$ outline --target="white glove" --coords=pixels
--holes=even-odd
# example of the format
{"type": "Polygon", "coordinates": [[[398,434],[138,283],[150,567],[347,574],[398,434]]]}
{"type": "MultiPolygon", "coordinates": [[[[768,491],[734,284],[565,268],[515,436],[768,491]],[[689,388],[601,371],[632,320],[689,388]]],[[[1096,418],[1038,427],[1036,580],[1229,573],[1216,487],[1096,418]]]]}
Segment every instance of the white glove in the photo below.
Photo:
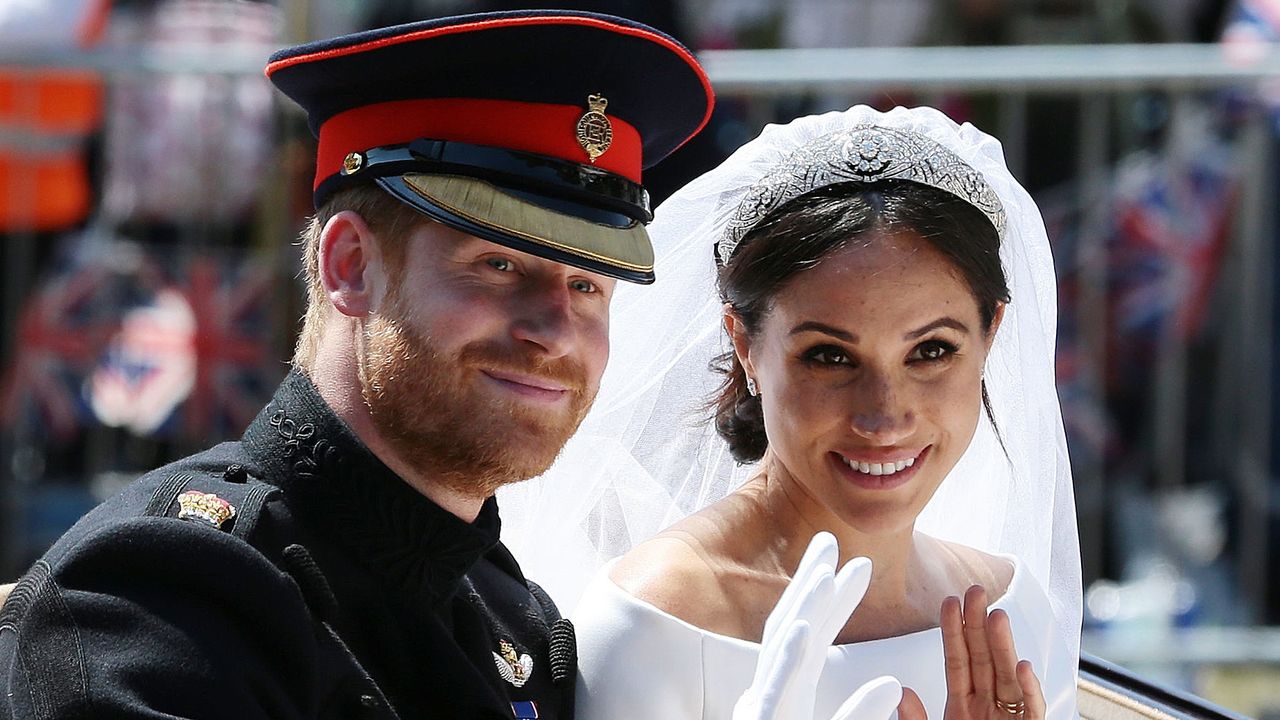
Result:
{"type": "MultiPolygon", "coordinates": [[[[871,576],[871,561],[863,557],[851,559],[836,575],[833,571],[839,560],[837,541],[830,533],[816,534],[801,560],[796,572],[766,622],[758,661],[752,684],[735,705],[732,720],[813,720],[816,690],[828,649],[866,592],[871,576]]],[[[842,705],[831,720],[888,720],[901,700],[902,688],[895,678],[883,675],[859,687],[842,705]]]]}

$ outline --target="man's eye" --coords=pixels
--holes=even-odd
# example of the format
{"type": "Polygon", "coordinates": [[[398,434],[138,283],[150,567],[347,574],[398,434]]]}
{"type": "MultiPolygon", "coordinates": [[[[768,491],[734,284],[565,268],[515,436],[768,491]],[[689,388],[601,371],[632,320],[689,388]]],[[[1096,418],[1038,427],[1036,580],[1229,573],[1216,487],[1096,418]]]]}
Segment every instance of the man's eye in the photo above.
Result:
{"type": "Polygon", "coordinates": [[[515,265],[510,259],[499,257],[494,257],[486,259],[486,263],[491,267],[501,272],[510,272],[515,270],[515,265]]]}
{"type": "Polygon", "coordinates": [[[569,286],[575,291],[583,293],[592,293],[597,291],[598,289],[594,283],[584,279],[575,279],[570,281],[569,286]]]}

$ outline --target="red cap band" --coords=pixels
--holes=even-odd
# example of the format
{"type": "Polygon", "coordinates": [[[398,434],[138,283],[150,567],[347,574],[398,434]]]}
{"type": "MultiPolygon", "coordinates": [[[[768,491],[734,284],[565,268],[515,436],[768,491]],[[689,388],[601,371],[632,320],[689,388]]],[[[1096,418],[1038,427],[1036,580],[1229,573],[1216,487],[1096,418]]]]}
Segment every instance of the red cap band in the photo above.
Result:
{"type": "Polygon", "coordinates": [[[623,176],[637,183],[641,181],[642,145],[639,133],[633,126],[609,115],[614,137],[609,148],[592,163],[577,139],[576,127],[586,108],[550,104],[500,100],[436,98],[393,101],[358,107],[334,115],[320,127],[315,185],[340,172],[345,157],[352,152],[363,152],[372,148],[406,143],[422,138],[500,147],[550,156],[597,167],[623,176]]]}

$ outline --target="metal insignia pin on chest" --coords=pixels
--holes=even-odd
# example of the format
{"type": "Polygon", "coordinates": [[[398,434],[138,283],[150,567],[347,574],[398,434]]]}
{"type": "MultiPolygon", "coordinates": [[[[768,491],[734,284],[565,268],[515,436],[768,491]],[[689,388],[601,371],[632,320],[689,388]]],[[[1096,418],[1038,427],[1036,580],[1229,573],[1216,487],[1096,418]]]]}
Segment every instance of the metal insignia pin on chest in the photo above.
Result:
{"type": "Polygon", "coordinates": [[[533,661],[530,655],[526,653],[518,656],[514,646],[506,640],[499,640],[499,652],[492,653],[496,667],[502,678],[517,688],[522,687],[528,680],[531,675],[533,667],[533,661]]]}
{"type": "Polygon", "coordinates": [[[211,493],[204,493],[197,491],[187,491],[177,497],[180,508],[178,519],[206,522],[218,529],[225,522],[235,516],[236,510],[229,502],[211,493]]]}
{"type": "Polygon", "coordinates": [[[579,118],[576,128],[577,141],[587,154],[589,159],[593,163],[610,148],[613,138],[613,130],[611,121],[604,113],[609,101],[604,96],[597,94],[593,94],[588,97],[588,110],[579,118]]]}

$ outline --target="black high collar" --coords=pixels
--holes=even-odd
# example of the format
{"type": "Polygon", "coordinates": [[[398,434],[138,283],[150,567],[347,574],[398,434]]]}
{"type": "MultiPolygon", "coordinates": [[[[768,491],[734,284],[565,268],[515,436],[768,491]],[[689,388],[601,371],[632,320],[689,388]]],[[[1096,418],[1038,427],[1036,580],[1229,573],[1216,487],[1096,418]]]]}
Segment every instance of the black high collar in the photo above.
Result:
{"type": "Polygon", "coordinates": [[[248,452],[265,471],[262,479],[283,488],[290,503],[310,525],[322,528],[326,537],[347,548],[363,564],[386,579],[390,586],[417,596],[434,606],[452,596],[462,576],[499,541],[500,523],[495,499],[487,500],[474,523],[467,523],[420,494],[375,457],[325,402],[308,377],[295,369],[284,379],[273,398],[247,429],[243,439],[248,452]]]}

